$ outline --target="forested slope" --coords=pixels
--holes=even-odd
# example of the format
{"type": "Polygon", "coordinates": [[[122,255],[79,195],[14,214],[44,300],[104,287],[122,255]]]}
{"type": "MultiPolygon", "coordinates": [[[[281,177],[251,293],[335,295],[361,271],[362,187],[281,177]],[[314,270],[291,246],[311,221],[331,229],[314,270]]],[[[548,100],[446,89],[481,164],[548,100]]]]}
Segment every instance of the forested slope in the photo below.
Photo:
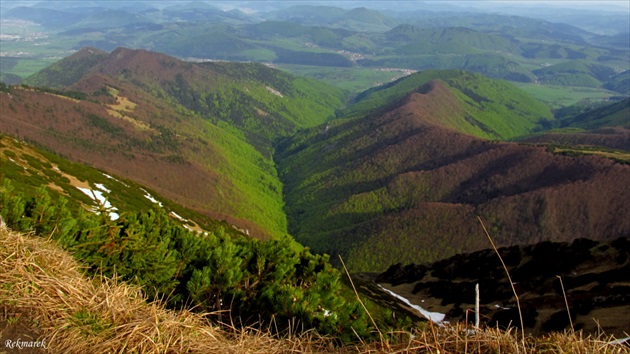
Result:
{"type": "Polygon", "coordinates": [[[318,251],[343,254],[353,270],[383,270],[394,262],[429,262],[462,252],[488,248],[476,215],[489,221],[492,233],[501,245],[536,243],[546,240],[568,241],[578,237],[604,239],[629,235],[630,224],[620,216],[630,192],[625,186],[630,167],[605,158],[556,155],[543,146],[492,141],[480,138],[522,133],[536,129],[536,118],[549,119],[537,109],[543,105],[513,106],[511,92],[504,90],[495,100],[491,90],[474,90],[465,88],[491,86],[467,74],[446,72],[444,81],[434,80],[424,85],[414,86],[425,73],[405,79],[384,89],[367,93],[357,104],[348,109],[350,119],[333,122],[324,129],[314,129],[297,135],[280,146],[279,162],[281,177],[285,185],[285,195],[290,231],[298,241],[318,251]],[[479,107],[494,107],[489,113],[479,107]],[[379,105],[379,99],[390,104],[379,105]],[[513,129],[502,129],[508,123],[513,129]],[[462,83],[472,81],[467,87],[462,83]]]}

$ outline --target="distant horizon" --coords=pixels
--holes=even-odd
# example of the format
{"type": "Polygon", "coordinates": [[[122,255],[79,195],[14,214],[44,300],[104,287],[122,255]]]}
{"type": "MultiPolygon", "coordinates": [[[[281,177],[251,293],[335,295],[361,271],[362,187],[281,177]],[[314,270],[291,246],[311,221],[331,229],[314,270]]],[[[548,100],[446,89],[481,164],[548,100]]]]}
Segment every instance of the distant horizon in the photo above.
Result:
{"type": "MultiPolygon", "coordinates": [[[[586,0],[427,0],[423,1],[411,0],[370,0],[366,1],[346,0],[234,0],[137,0],[132,2],[150,3],[160,8],[173,3],[183,3],[200,2],[220,4],[225,5],[234,4],[233,9],[243,5],[251,5],[257,3],[276,3],[280,4],[299,3],[318,5],[324,5],[340,7],[344,3],[360,3],[365,7],[370,7],[369,4],[381,4],[391,2],[421,3],[447,4],[471,6],[480,6],[486,9],[489,4],[513,5],[517,7],[524,6],[528,7],[540,5],[556,7],[571,8],[591,8],[595,7],[603,11],[602,6],[620,10],[625,9],[630,10],[630,1],[622,0],[606,0],[602,1],[586,0]]],[[[0,5],[12,5],[9,7],[22,6],[31,6],[36,4],[48,2],[47,0],[33,1],[35,0],[0,0],[0,5]]],[[[55,0],[55,2],[75,2],[78,4],[88,4],[92,1],[64,0],[55,0]]],[[[122,3],[129,3],[129,1],[117,0],[97,0],[97,2],[122,3]]]]}

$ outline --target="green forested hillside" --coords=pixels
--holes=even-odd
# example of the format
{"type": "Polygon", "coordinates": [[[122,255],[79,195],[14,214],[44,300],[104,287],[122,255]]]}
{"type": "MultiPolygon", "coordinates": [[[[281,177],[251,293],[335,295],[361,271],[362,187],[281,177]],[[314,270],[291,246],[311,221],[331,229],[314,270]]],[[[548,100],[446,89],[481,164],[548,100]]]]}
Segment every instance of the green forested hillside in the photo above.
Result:
{"type": "Polygon", "coordinates": [[[82,77],[95,65],[106,57],[108,53],[99,49],[91,48],[86,48],[60,61],[53,64],[30,76],[23,81],[24,84],[34,86],[54,88],[64,88],[78,81],[82,77]]]}
{"type": "Polygon", "coordinates": [[[343,111],[342,116],[346,118],[352,118],[364,116],[375,110],[386,110],[400,103],[400,99],[415,91],[420,93],[431,88],[422,86],[433,80],[439,80],[448,86],[458,98],[459,113],[442,118],[441,125],[462,132],[485,138],[494,138],[507,139],[530,132],[542,122],[552,119],[552,115],[548,107],[507,82],[489,79],[481,75],[467,72],[454,70],[450,71],[428,70],[404,78],[390,85],[367,91],[359,96],[355,104],[343,111]]]}
{"type": "Polygon", "coordinates": [[[568,86],[600,87],[602,83],[612,78],[615,72],[612,68],[602,65],[584,63],[584,62],[575,60],[546,67],[542,69],[535,70],[534,72],[538,77],[539,81],[546,84],[568,86]]]}
{"type": "Polygon", "coordinates": [[[265,18],[279,20],[291,21],[305,25],[314,26],[325,26],[333,28],[342,28],[350,30],[365,32],[386,31],[401,22],[397,19],[381,12],[362,7],[351,9],[343,9],[338,7],[330,6],[297,5],[286,9],[274,11],[268,14],[265,14],[265,18]]]}
{"type": "Polygon", "coordinates": [[[617,74],[613,76],[610,80],[605,83],[604,87],[610,90],[612,90],[623,94],[630,95],[630,69],[625,71],[617,74]]]}
{"type": "Polygon", "coordinates": [[[616,164],[612,160],[554,155],[543,147],[487,141],[487,137],[506,139],[530,132],[552,117],[548,108],[506,83],[482,78],[470,73],[450,71],[420,73],[360,96],[357,103],[346,110],[347,118],[334,121],[326,126],[302,132],[280,144],[277,158],[284,187],[289,230],[298,241],[318,251],[343,254],[352,270],[372,271],[385,269],[393,259],[402,262],[427,262],[465,251],[487,247],[487,240],[480,236],[477,214],[490,221],[493,234],[502,245],[577,237],[605,238],[624,234],[630,226],[627,222],[618,223],[613,212],[625,202],[617,189],[628,171],[628,166],[616,164]],[[611,234],[597,225],[610,225],[611,234]]]}
{"type": "MultiPolygon", "coordinates": [[[[83,67],[67,89],[83,93],[84,99],[78,102],[36,90],[15,87],[12,93],[4,93],[2,125],[6,133],[19,135],[76,160],[89,162],[102,169],[124,176],[148,186],[168,198],[219,219],[225,219],[258,237],[280,236],[286,233],[286,218],[283,211],[282,190],[271,156],[273,141],[303,128],[320,124],[335,115],[335,111],[344,104],[345,94],[340,90],[313,80],[300,78],[259,64],[235,63],[188,63],[160,54],[121,48],[83,67]]],[[[44,74],[34,76],[43,84],[61,82],[53,75],[44,74]]]]}
{"type": "Polygon", "coordinates": [[[571,127],[589,130],[605,127],[622,127],[630,130],[630,99],[626,99],[618,102],[609,103],[592,106],[586,106],[578,105],[559,110],[556,115],[558,118],[557,126],[561,127],[571,127]]]}

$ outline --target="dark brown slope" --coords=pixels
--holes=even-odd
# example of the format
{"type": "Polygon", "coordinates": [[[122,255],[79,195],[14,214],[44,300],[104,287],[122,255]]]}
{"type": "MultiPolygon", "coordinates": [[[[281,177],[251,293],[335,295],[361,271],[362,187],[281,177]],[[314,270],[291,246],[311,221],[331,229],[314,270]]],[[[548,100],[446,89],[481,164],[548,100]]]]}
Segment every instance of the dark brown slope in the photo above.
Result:
{"type": "MultiPolygon", "coordinates": [[[[628,336],[625,332],[630,324],[630,241],[626,237],[603,243],[582,239],[569,243],[544,242],[531,246],[516,246],[498,249],[506,263],[518,294],[526,332],[538,334],[571,329],[571,321],[576,329],[595,335],[603,331],[608,334],[623,337],[628,336]],[[570,308],[571,320],[565,302],[565,296],[570,308]]],[[[394,265],[376,278],[376,282],[408,299],[425,310],[446,314],[445,321],[474,321],[474,312],[475,284],[480,284],[481,324],[491,326],[520,327],[520,320],[512,288],[498,257],[492,249],[468,254],[458,255],[436,263],[420,265],[394,265]]]]}
{"type": "Polygon", "coordinates": [[[285,170],[284,177],[290,229],[298,240],[318,251],[342,254],[354,270],[370,271],[383,270],[391,264],[402,262],[426,262],[445,258],[460,252],[480,250],[490,246],[476,217],[482,216],[499,245],[529,244],[546,240],[567,241],[583,237],[602,240],[629,235],[630,166],[595,156],[563,156],[548,152],[546,148],[525,144],[488,141],[457,132],[447,120],[458,119],[459,103],[443,84],[434,83],[410,95],[389,110],[339,125],[313,138],[315,144],[301,150],[288,151],[281,164],[288,167],[300,164],[300,169],[285,170]]]}

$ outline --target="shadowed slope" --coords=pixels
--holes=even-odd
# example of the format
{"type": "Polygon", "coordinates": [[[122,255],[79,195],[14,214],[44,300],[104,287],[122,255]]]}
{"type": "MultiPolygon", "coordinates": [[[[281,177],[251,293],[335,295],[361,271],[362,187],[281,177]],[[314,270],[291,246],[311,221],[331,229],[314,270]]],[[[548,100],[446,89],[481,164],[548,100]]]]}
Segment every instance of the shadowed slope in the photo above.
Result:
{"type": "MultiPolygon", "coordinates": [[[[607,242],[597,242],[581,238],[570,243],[559,243],[545,242],[534,245],[502,248],[498,251],[506,262],[517,290],[527,332],[541,334],[550,332],[575,329],[594,334],[602,331],[622,337],[628,336],[624,331],[630,324],[630,318],[622,314],[628,313],[628,284],[630,265],[630,243],[627,237],[607,242]],[[565,295],[570,307],[570,321],[565,302],[565,295]]],[[[480,284],[481,322],[492,327],[521,326],[509,281],[495,252],[491,249],[467,254],[461,254],[432,264],[414,265],[393,265],[374,281],[390,284],[385,286],[427,310],[446,314],[445,321],[472,321],[474,316],[465,312],[474,309],[475,284],[480,284]]]]}

